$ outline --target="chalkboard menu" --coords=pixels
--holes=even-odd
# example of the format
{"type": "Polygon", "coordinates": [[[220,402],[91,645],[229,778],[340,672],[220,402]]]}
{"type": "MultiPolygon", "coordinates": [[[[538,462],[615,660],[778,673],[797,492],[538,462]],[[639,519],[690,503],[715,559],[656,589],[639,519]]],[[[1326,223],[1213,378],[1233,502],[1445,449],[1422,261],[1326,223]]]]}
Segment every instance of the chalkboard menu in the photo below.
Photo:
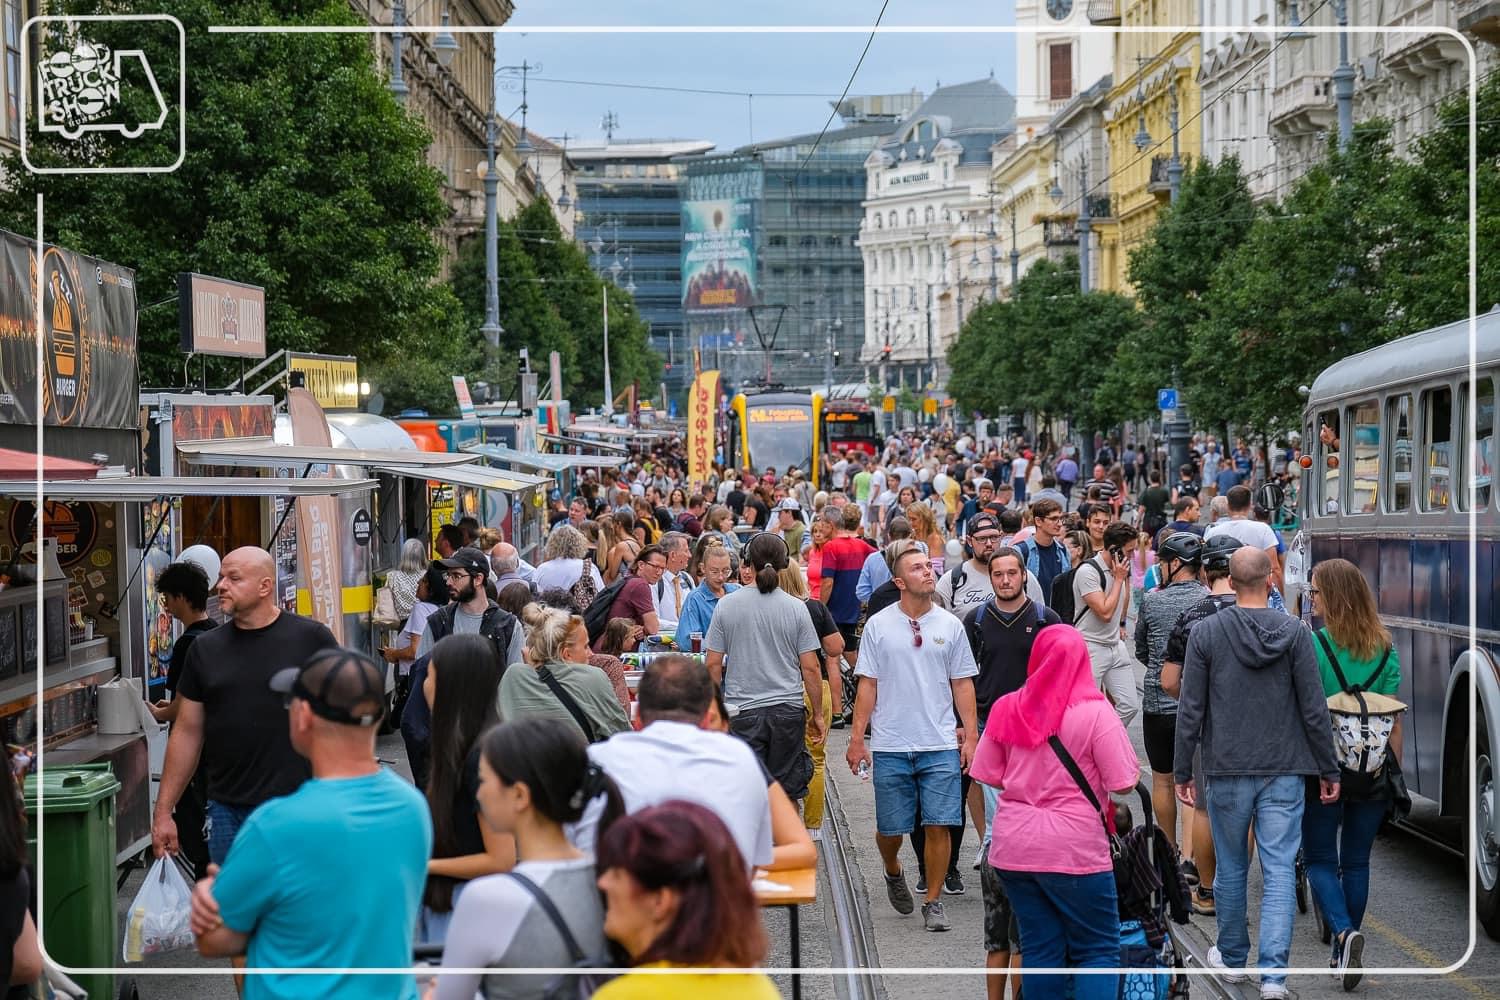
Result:
{"type": "Polygon", "coordinates": [[[20,675],[20,659],[17,644],[17,624],[16,607],[0,608],[0,681],[20,675]]]}

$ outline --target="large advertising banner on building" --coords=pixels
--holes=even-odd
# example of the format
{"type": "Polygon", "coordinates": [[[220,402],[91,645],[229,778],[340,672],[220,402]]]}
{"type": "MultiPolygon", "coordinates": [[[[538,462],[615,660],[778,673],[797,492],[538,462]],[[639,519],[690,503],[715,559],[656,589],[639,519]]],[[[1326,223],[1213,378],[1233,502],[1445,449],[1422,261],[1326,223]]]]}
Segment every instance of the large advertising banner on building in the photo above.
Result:
{"type": "Polygon", "coordinates": [[[752,304],[756,282],[754,227],[756,205],[759,199],[761,174],[754,169],[686,177],[682,210],[682,248],[681,277],[684,309],[691,311],[713,311],[746,308],[752,304]]]}
{"type": "Polygon", "coordinates": [[[135,429],[138,419],[136,296],[133,270],[45,244],[39,266],[34,241],[0,229],[0,423],[82,428],[135,429]],[[41,320],[42,366],[38,371],[35,291],[40,283],[42,298],[41,320]],[[39,382],[42,390],[42,414],[36,413],[36,389],[39,382]]]}
{"type": "Polygon", "coordinates": [[[688,469],[689,483],[696,484],[705,482],[712,471],[716,448],[715,421],[719,403],[719,371],[702,371],[695,379],[689,393],[687,413],[688,469]]]}

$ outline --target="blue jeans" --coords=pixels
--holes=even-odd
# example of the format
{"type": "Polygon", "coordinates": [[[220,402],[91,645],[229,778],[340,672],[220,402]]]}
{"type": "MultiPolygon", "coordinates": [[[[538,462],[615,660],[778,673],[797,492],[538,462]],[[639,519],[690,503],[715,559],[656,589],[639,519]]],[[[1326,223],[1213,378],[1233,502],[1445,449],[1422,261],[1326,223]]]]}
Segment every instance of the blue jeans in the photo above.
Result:
{"type": "MultiPolygon", "coordinates": [[[[1215,847],[1217,869],[1213,887],[1217,914],[1218,948],[1227,967],[1246,968],[1249,948],[1247,913],[1248,838],[1253,824],[1263,880],[1257,967],[1283,970],[1288,964],[1294,909],[1295,857],[1301,841],[1305,778],[1301,776],[1214,775],[1206,778],[1206,801],[1215,847]]],[[[1262,974],[1261,984],[1283,984],[1286,975],[1262,974]]]]}
{"type": "Polygon", "coordinates": [[[1119,989],[1119,976],[1103,974],[1076,976],[1038,974],[1025,971],[1030,968],[1118,968],[1121,959],[1120,930],[1114,877],[1112,871],[1086,875],[999,870],[999,874],[1019,925],[1023,961],[1023,995],[1029,1000],[1060,1000],[1069,995],[1076,1000],[1115,1000],[1119,989]]]}
{"type": "Polygon", "coordinates": [[[872,752],[877,831],[880,836],[902,836],[911,833],[918,819],[923,826],[957,826],[963,823],[962,780],[959,749],[918,752],[872,752]],[[919,801],[921,816],[917,815],[919,801]]]}
{"type": "Polygon", "coordinates": [[[217,802],[209,799],[206,807],[207,827],[207,844],[210,860],[213,864],[223,865],[242,824],[256,807],[217,802]]]}
{"type": "Polygon", "coordinates": [[[1325,805],[1318,800],[1315,785],[1310,785],[1305,802],[1302,827],[1304,857],[1309,883],[1320,911],[1335,935],[1361,927],[1369,892],[1369,865],[1372,846],[1389,804],[1386,800],[1366,801],[1339,801],[1325,805]]]}

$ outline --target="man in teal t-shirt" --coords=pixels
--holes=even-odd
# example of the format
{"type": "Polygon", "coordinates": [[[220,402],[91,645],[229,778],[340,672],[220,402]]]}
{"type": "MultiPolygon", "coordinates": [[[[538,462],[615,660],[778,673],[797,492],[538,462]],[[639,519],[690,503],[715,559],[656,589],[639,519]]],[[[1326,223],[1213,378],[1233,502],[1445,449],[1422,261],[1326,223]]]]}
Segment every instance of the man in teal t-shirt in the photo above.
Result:
{"type": "MultiPolygon", "coordinates": [[[[383,711],[384,674],[367,656],[335,647],[315,654],[303,667],[284,670],[271,679],[271,688],[289,696],[289,727],[293,747],[311,762],[313,777],[288,796],[266,801],[245,820],[222,867],[197,883],[193,898],[193,927],[201,954],[210,957],[245,955],[247,968],[402,968],[411,965],[413,932],[433,843],[428,805],[414,787],[375,763],[375,737],[383,711]]],[[[415,1000],[417,992],[413,975],[380,976],[339,973],[327,975],[253,975],[245,977],[244,1000],[336,999],[341,1000],[415,1000]]]]}

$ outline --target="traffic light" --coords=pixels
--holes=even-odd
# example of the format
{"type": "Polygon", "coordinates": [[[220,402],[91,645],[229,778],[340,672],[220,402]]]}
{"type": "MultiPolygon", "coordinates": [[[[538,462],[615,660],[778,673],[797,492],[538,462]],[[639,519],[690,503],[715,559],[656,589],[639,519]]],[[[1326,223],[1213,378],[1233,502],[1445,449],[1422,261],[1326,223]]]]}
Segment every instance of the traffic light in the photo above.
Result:
{"type": "Polygon", "coordinates": [[[881,357],[883,361],[888,361],[892,352],[892,348],[890,344],[886,344],[881,349],[881,357]]]}

